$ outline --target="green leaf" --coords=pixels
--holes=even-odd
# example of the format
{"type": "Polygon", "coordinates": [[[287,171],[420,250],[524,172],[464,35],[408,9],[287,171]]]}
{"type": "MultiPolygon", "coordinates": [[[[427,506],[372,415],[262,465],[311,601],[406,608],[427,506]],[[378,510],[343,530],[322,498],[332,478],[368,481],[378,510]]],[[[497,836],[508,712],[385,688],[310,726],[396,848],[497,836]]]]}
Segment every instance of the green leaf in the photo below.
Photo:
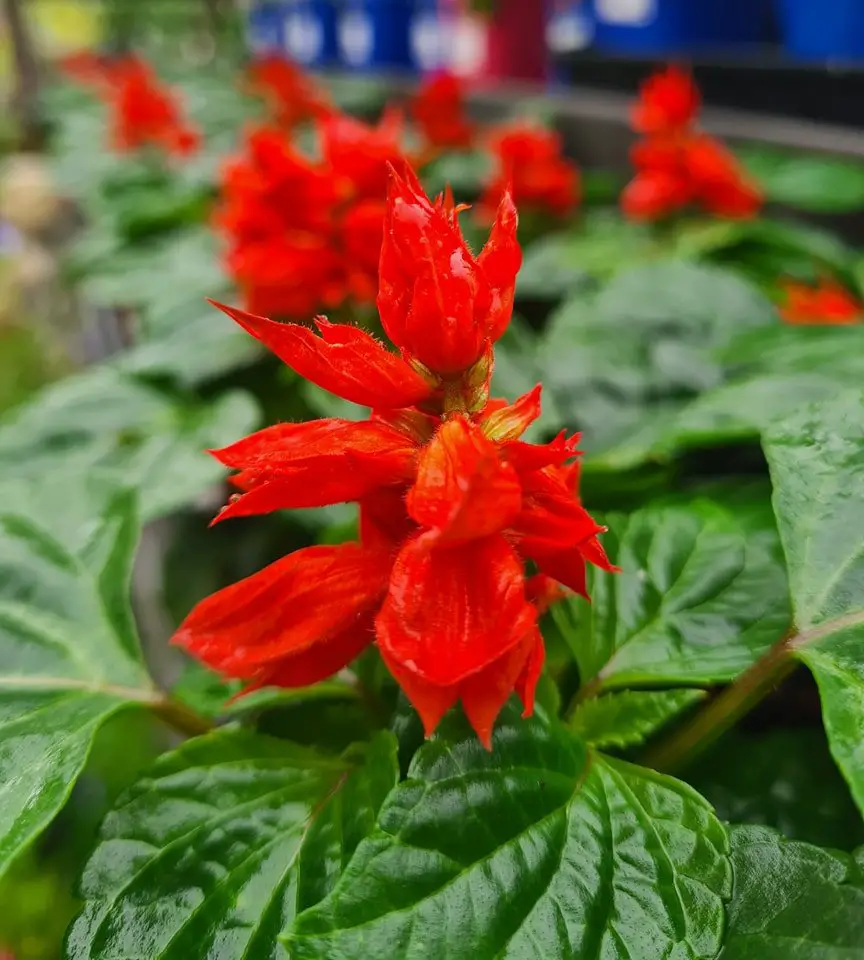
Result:
{"type": "Polygon", "coordinates": [[[696,703],[705,696],[704,691],[689,689],[653,691],[624,691],[611,693],[580,703],[568,721],[568,725],[574,734],[593,746],[629,747],[642,743],[682,712],[696,703]]]}
{"type": "Polygon", "coordinates": [[[728,917],[728,928],[720,960],[850,960],[861,955],[864,929],[864,851],[854,857],[787,840],[766,828],[736,827],[731,830],[732,858],[735,870],[735,889],[728,917]]]}
{"type": "Polygon", "coordinates": [[[434,197],[444,191],[449,184],[455,197],[459,202],[467,202],[477,198],[493,173],[491,156],[486,150],[470,150],[468,151],[453,151],[442,154],[424,168],[422,178],[428,195],[434,197]]]}
{"type": "MultiPolygon", "coordinates": [[[[682,776],[711,802],[721,819],[728,822],[766,826],[779,830],[786,838],[847,850],[864,843],[864,823],[830,754],[823,730],[797,727],[793,729],[776,729],[757,734],[730,731],[710,750],[682,772],[682,776]]],[[[791,711],[796,713],[798,701],[791,700],[791,711]]]]}
{"type": "Polygon", "coordinates": [[[802,210],[818,213],[841,213],[864,209],[864,165],[831,157],[778,150],[760,146],[738,149],[738,156],[759,183],[769,200],[802,210]]]}
{"type": "Polygon", "coordinates": [[[224,470],[203,451],[233,442],[258,424],[259,414],[253,398],[242,392],[225,393],[210,405],[188,405],[103,365],[48,388],[0,422],[0,489],[15,500],[40,505],[37,509],[62,515],[68,509],[62,483],[63,477],[101,471],[141,490],[141,513],[146,520],[161,516],[191,503],[224,476],[224,470]]]}
{"type": "Polygon", "coordinates": [[[864,435],[861,428],[864,395],[859,390],[844,392],[830,401],[804,408],[774,429],[766,436],[765,449],[774,486],[774,507],[787,560],[798,636],[790,643],[797,656],[811,669],[819,686],[826,729],[833,755],[848,781],[860,809],[864,810],[864,527],[864,472],[860,469],[864,455],[864,435]]]}
{"type": "Polygon", "coordinates": [[[258,960],[283,956],[275,937],[298,910],[309,907],[328,892],[359,842],[373,827],[377,811],[398,778],[395,739],[386,733],[344,758],[327,757],[289,743],[234,729],[194,739],[158,760],[150,775],[129,789],[103,823],[100,840],[79,884],[84,907],[67,937],[66,960],[96,960],[128,958],[203,960],[254,958],[258,960]]]}
{"type": "Polygon", "coordinates": [[[0,770],[0,871],[47,825],[63,805],[85,764],[95,732],[108,716],[131,702],[148,703],[156,698],[141,659],[127,593],[138,528],[130,494],[114,492],[88,528],[76,531],[77,549],[72,550],[56,538],[50,527],[12,510],[7,502],[0,506],[0,770]]]}
{"type": "Polygon", "coordinates": [[[586,285],[594,277],[608,277],[620,270],[623,265],[632,265],[642,260],[651,260],[662,254],[662,249],[655,239],[650,227],[626,220],[617,213],[606,210],[586,212],[580,222],[567,231],[548,235],[532,243],[526,248],[522,266],[518,276],[516,296],[521,299],[557,300],[586,285]]]}
{"type": "Polygon", "coordinates": [[[676,780],[595,753],[570,736],[562,726],[537,716],[525,721],[511,705],[499,720],[492,752],[486,752],[460,717],[449,716],[441,733],[414,756],[407,780],[392,792],[381,809],[375,831],[363,842],[329,896],[299,917],[285,937],[292,960],[366,960],[370,957],[426,958],[566,958],[596,956],[682,956],[711,959],[718,951],[724,922],[723,902],[732,887],[725,832],[702,797],[676,780]]]}
{"type": "Polygon", "coordinates": [[[586,433],[585,449],[610,447],[618,435],[631,431],[637,422],[652,421],[684,405],[689,399],[722,383],[725,370],[713,355],[739,330],[777,323],[773,305],[738,276],[717,268],[677,262],[666,262],[621,273],[595,296],[574,295],[553,315],[540,357],[543,381],[568,421],[586,433]]]}
{"type": "Polygon", "coordinates": [[[701,685],[730,681],[786,633],[791,619],[787,584],[776,536],[769,528],[754,536],[752,525],[740,522],[733,513],[704,499],[686,505],[650,506],[628,515],[615,514],[603,518],[610,529],[601,539],[610,559],[622,569],[616,575],[589,568],[590,605],[576,597],[553,606],[550,613],[572,648],[583,682],[590,681],[594,690],[666,683],[701,685]]]}

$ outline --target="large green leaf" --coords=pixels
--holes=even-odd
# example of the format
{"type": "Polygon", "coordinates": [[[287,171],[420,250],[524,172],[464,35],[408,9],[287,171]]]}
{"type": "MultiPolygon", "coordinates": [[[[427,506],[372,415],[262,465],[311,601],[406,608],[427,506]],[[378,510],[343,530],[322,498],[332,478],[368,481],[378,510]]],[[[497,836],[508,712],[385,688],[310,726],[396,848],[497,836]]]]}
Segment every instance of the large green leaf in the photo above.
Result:
{"type": "Polygon", "coordinates": [[[517,299],[557,300],[586,285],[591,278],[611,276],[624,266],[630,266],[640,261],[653,259],[662,254],[662,248],[655,238],[650,227],[627,220],[614,211],[599,210],[588,212],[566,232],[550,234],[535,241],[527,246],[517,282],[517,299]]]}
{"type": "Polygon", "coordinates": [[[822,213],[841,213],[864,209],[864,164],[826,156],[810,155],[760,146],[741,148],[737,151],[740,158],[759,183],[769,200],[807,211],[822,213]]]}
{"type": "Polygon", "coordinates": [[[414,756],[407,781],[398,786],[382,807],[375,830],[363,843],[329,896],[298,919],[285,938],[292,960],[341,960],[497,957],[501,960],[602,956],[648,956],[715,957],[723,929],[723,903],[731,888],[726,834],[701,796],[673,779],[595,753],[540,716],[524,721],[511,706],[499,721],[491,752],[486,752],[459,717],[449,717],[442,732],[414,756]]]}
{"type": "Polygon", "coordinates": [[[685,688],[679,689],[648,691],[626,691],[614,692],[579,703],[568,722],[569,728],[588,744],[595,746],[629,747],[643,742],[676,717],[681,712],[692,706],[705,696],[704,691],[685,688]]]}
{"type": "MultiPolygon", "coordinates": [[[[256,427],[259,414],[251,396],[238,392],[226,393],[210,405],[189,405],[103,366],[62,381],[36,396],[33,401],[0,421],[0,490],[32,502],[49,498],[42,490],[63,491],[57,479],[99,470],[109,472],[141,490],[141,512],[146,520],[160,516],[193,502],[225,473],[203,450],[227,444],[256,427]]],[[[62,499],[52,504],[44,502],[40,509],[64,512],[67,506],[62,499]]]]}
{"type": "Polygon", "coordinates": [[[587,448],[602,449],[643,419],[654,420],[722,382],[725,370],[713,354],[740,330],[777,323],[773,305],[738,276],[718,268],[677,262],[664,262],[619,273],[597,296],[576,295],[565,302],[553,317],[540,359],[544,382],[569,422],[585,431],[587,448]]]}
{"type": "Polygon", "coordinates": [[[115,492],[86,528],[75,530],[76,549],[70,549],[55,536],[50,524],[15,512],[7,502],[0,506],[0,782],[0,870],[6,867],[15,854],[51,821],[65,801],[85,763],[94,735],[103,720],[126,704],[157,700],[143,665],[126,594],[138,529],[130,495],[115,492]]]}
{"type": "Polygon", "coordinates": [[[766,438],[765,447],[774,486],[774,505],[788,566],[798,636],[791,643],[796,655],[810,667],[819,685],[826,728],[833,755],[848,781],[859,806],[864,811],[864,523],[864,432],[862,426],[864,395],[857,389],[805,409],[774,428],[766,438]]]}
{"type": "Polygon", "coordinates": [[[578,597],[555,605],[550,612],[573,650],[583,682],[590,682],[592,691],[662,682],[697,685],[730,681],[784,635],[791,620],[787,582],[776,537],[770,527],[757,532],[729,511],[705,499],[686,504],[647,507],[629,515],[614,514],[603,519],[610,529],[603,537],[604,548],[622,572],[613,574],[593,570],[589,575],[590,605],[578,597]]]}
{"type": "Polygon", "coordinates": [[[67,937],[67,960],[138,960],[198,960],[263,960],[284,955],[275,938],[297,911],[311,906],[328,893],[359,842],[373,828],[378,810],[398,778],[395,738],[386,733],[343,758],[327,757],[289,743],[240,730],[227,730],[196,739],[159,759],[151,774],[125,793],[103,824],[100,841],[84,872],[80,892],[85,905],[67,937]]]}
{"type": "Polygon", "coordinates": [[[735,869],[735,889],[729,912],[725,945],[719,960],[851,960],[862,955],[864,940],[864,850],[853,857],[801,843],[789,841],[769,829],[754,827],[736,827],[731,830],[732,857],[735,869]]]}
{"type": "MultiPolygon", "coordinates": [[[[729,732],[703,756],[680,774],[713,804],[720,818],[728,822],[772,827],[788,838],[849,851],[864,842],[864,823],[830,754],[824,732],[818,729],[796,727],[791,729],[775,729],[760,733],[729,732]]],[[[792,712],[798,703],[793,701],[792,712]]]]}

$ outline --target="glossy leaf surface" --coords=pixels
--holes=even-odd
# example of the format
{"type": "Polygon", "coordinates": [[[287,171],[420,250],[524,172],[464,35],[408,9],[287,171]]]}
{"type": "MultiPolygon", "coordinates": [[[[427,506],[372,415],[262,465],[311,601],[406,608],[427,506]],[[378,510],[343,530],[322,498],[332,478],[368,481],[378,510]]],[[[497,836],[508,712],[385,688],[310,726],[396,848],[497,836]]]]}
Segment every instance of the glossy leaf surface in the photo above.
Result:
{"type": "Polygon", "coordinates": [[[860,809],[864,810],[864,522],[864,433],[862,429],[864,394],[851,390],[825,403],[805,408],[770,433],[765,446],[774,486],[774,507],[788,564],[798,635],[792,643],[797,655],[811,669],[819,686],[826,729],[833,754],[850,785],[860,809]]]}
{"type": "Polygon", "coordinates": [[[103,823],[100,842],[84,872],[80,888],[85,907],[68,934],[67,960],[110,958],[264,960],[285,956],[275,937],[298,910],[310,906],[327,893],[361,839],[373,826],[376,812],[397,778],[395,740],[384,733],[367,746],[365,756],[327,757],[296,745],[239,730],[218,732],[192,741],[160,758],[150,775],[130,789],[103,823]]]}
{"type": "Polygon", "coordinates": [[[286,942],[293,960],[384,957],[408,960],[424,957],[566,958],[601,955],[678,955],[699,958],[716,956],[723,927],[723,902],[731,890],[725,833],[702,798],[675,780],[598,755],[540,716],[521,721],[515,708],[507,709],[496,730],[492,753],[485,751],[459,718],[450,718],[443,732],[414,756],[407,781],[397,786],[382,808],[375,831],[361,845],[332,893],[288,930],[286,942]]]}
{"type": "Polygon", "coordinates": [[[130,702],[146,703],[156,698],[141,660],[127,595],[133,553],[138,531],[132,500],[123,492],[110,500],[88,529],[78,530],[75,549],[69,548],[35,519],[0,506],[0,763],[0,870],[6,867],[15,854],[48,824],[64,803],[84,765],[97,728],[109,715],[130,702]]]}
{"type": "Polygon", "coordinates": [[[583,680],[603,689],[656,684],[659,680],[677,684],[712,684],[731,680],[785,634],[790,622],[788,588],[776,536],[769,527],[757,535],[731,512],[705,499],[686,504],[646,507],[629,515],[615,514],[602,518],[610,529],[602,538],[606,551],[622,572],[617,574],[589,571],[590,606],[578,597],[552,607],[551,615],[572,647],[583,680]]]}
{"type": "Polygon", "coordinates": [[[732,858],[735,869],[735,890],[728,916],[728,928],[720,960],[849,960],[859,955],[864,938],[864,851],[851,856],[788,840],[765,828],[737,827],[731,830],[732,858]]]}

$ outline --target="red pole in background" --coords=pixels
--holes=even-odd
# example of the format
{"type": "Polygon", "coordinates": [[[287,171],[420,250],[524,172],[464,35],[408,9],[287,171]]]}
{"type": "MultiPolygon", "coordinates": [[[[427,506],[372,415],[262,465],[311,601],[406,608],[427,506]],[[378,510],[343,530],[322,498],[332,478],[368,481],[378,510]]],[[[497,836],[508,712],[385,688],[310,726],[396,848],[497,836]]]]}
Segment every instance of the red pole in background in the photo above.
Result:
{"type": "Polygon", "coordinates": [[[488,68],[490,76],[502,79],[507,78],[545,82],[548,76],[548,55],[545,39],[545,17],[543,0],[497,0],[489,29],[488,68]]]}

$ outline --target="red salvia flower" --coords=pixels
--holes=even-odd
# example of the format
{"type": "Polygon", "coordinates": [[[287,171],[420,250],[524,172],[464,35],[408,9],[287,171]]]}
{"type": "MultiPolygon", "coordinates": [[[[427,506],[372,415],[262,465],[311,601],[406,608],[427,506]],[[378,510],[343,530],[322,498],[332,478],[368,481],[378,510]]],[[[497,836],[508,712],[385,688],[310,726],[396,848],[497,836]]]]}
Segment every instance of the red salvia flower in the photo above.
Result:
{"type": "Polygon", "coordinates": [[[741,167],[737,160],[720,142],[697,129],[696,122],[700,101],[699,93],[689,74],[678,68],[670,67],[647,79],[640,90],[640,99],[633,109],[633,128],[647,136],[634,145],[631,156],[637,174],[622,193],[622,207],[629,218],[637,220],[658,220],[693,204],[718,216],[737,219],[751,217],[757,213],[763,202],[762,193],[741,167]]]}
{"type": "Polygon", "coordinates": [[[640,98],[630,111],[633,130],[648,136],[673,134],[688,131],[695,122],[701,105],[700,93],[689,72],[673,65],[652,75],[643,82],[640,89],[640,98]]]}
{"type": "Polygon", "coordinates": [[[277,123],[290,130],[300,123],[327,116],[333,112],[333,108],[324,92],[311,77],[300,68],[277,54],[255,60],[247,69],[245,86],[252,92],[260,95],[267,103],[277,123]]]}
{"type": "Polygon", "coordinates": [[[780,308],[780,313],[785,322],[797,325],[850,325],[864,322],[864,304],[848,290],[832,280],[822,279],[818,285],[814,286],[790,280],[783,282],[784,302],[780,308]]]}
{"type": "Polygon", "coordinates": [[[170,89],[162,85],[147,64],[136,58],[130,58],[114,65],[109,72],[110,85],[108,101],[112,111],[112,146],[119,151],[137,150],[146,147],[155,147],[170,153],[187,155],[196,151],[200,143],[200,136],[184,119],[178,102],[170,89]]]}
{"type": "Polygon", "coordinates": [[[476,133],[476,127],[467,117],[465,106],[465,97],[462,81],[450,74],[442,72],[424,83],[412,101],[411,112],[427,145],[435,149],[466,149],[472,146],[476,133]]]}
{"type": "Polygon", "coordinates": [[[488,397],[494,344],[509,324],[514,284],[521,258],[516,238],[517,215],[510,195],[503,196],[488,243],[476,258],[461,237],[457,208],[449,194],[430,202],[410,169],[390,175],[378,302],[384,328],[400,352],[391,352],[363,330],[317,318],[317,331],[216,304],[301,376],[344,399],[372,408],[367,420],[358,422],[332,418],[297,424],[275,424],[212,454],[234,473],[235,496],[215,520],[344,502],[359,503],[359,542],[302,549],[202,601],[181,624],[174,641],[221,673],[246,680],[250,689],[264,685],[303,686],[333,675],[372,642],[432,733],[445,712],[459,701],[482,742],[489,747],[495,718],[514,691],[530,714],[545,652],[537,618],[560,595],[561,585],[586,593],[586,563],[614,571],[596,536],[603,531],[579,502],[576,439],[563,434],[548,444],[530,444],[520,438],[540,413],[540,385],[512,403],[488,397]]]}
{"type": "Polygon", "coordinates": [[[581,197],[580,179],[578,170],[573,162],[563,156],[560,136],[552,130],[521,124],[515,124],[500,130],[493,136],[490,145],[496,164],[496,171],[480,202],[481,208],[494,210],[497,199],[505,189],[509,189],[516,205],[524,211],[533,211],[561,216],[568,214],[578,203],[581,197]]]}
{"type": "Polygon", "coordinates": [[[322,156],[314,161],[299,151],[284,131],[270,126],[247,131],[244,154],[227,164],[222,174],[221,199],[214,221],[228,241],[226,268],[243,292],[247,308],[254,313],[304,320],[320,308],[336,308],[348,299],[359,304],[373,304],[377,291],[378,260],[382,241],[388,165],[402,163],[400,151],[401,116],[389,111],[374,128],[336,113],[317,117],[322,156]]]}

